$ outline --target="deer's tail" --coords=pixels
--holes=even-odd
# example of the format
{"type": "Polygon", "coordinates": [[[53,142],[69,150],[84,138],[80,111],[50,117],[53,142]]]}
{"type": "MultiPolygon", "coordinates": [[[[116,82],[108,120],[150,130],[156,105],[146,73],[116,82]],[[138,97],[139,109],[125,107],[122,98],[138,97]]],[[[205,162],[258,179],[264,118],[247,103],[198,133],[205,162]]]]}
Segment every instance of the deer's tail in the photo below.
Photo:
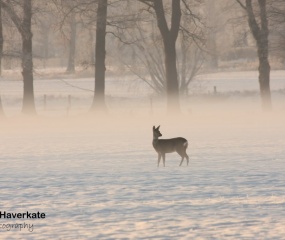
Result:
{"type": "Polygon", "coordinates": [[[183,145],[186,149],[188,146],[188,141],[187,141],[183,143],[183,145]]]}

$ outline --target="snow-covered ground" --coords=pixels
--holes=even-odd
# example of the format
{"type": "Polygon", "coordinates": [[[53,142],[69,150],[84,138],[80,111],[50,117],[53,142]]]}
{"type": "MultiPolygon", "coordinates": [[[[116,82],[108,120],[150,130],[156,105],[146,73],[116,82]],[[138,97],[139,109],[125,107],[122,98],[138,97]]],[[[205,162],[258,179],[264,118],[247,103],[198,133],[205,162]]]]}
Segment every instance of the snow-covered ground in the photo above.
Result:
{"type": "Polygon", "coordinates": [[[206,120],[187,118],[180,122],[161,120],[161,130],[164,138],[183,136],[189,140],[190,165],[179,167],[180,157],[176,154],[167,154],[165,167],[156,168],[157,156],[152,147],[152,122],[159,123],[155,120],[141,120],[133,117],[128,123],[110,120],[108,124],[89,119],[76,122],[66,119],[59,123],[46,120],[39,120],[30,125],[26,122],[4,123],[7,128],[3,130],[0,142],[0,152],[1,211],[13,212],[38,211],[46,213],[46,219],[33,221],[25,220],[10,221],[1,219],[1,223],[31,223],[35,225],[32,234],[26,230],[0,230],[1,239],[172,239],[284,239],[285,209],[285,165],[284,116],[276,122],[269,116],[263,121],[250,117],[234,124],[226,119],[209,124],[206,120]]]}
{"type": "MultiPolygon", "coordinates": [[[[227,91],[255,91],[259,89],[258,80],[258,71],[248,71],[246,72],[222,72],[207,74],[198,75],[195,80],[204,81],[207,89],[212,90],[215,85],[218,91],[226,92],[227,91]]],[[[270,86],[271,84],[271,90],[285,89],[285,79],[284,81],[285,72],[283,69],[278,71],[271,71],[270,78],[271,76],[270,86]]]]}
{"type": "Polygon", "coordinates": [[[19,220],[0,219],[0,224],[24,223],[33,224],[33,232],[23,229],[0,229],[0,239],[284,239],[285,233],[285,139],[285,113],[280,110],[268,114],[257,111],[246,112],[239,101],[239,108],[229,111],[221,105],[219,110],[206,112],[195,111],[177,118],[170,119],[165,116],[123,116],[114,114],[105,119],[90,116],[56,117],[40,117],[36,120],[11,117],[0,121],[0,211],[13,212],[44,212],[47,218],[32,220],[19,220]],[[190,165],[179,167],[180,159],[176,153],[166,155],[166,167],[157,168],[157,156],[152,146],[152,126],[161,124],[161,130],[164,139],[179,136],[187,138],[189,142],[188,153],[190,157],[190,165]]]}

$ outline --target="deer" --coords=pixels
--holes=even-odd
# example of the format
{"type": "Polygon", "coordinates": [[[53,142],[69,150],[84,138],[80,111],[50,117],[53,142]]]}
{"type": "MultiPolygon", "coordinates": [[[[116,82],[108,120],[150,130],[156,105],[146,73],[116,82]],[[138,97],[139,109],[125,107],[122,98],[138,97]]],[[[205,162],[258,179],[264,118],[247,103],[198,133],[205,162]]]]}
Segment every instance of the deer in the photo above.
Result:
{"type": "Polygon", "coordinates": [[[162,135],[159,129],[160,127],[159,125],[156,129],[154,125],[153,127],[153,141],[152,143],[154,148],[158,154],[158,162],[157,167],[159,167],[159,164],[162,156],[164,168],[165,166],[165,154],[168,153],[177,152],[182,158],[179,166],[181,166],[185,157],[187,160],[187,167],[189,162],[189,157],[186,152],[186,150],[188,146],[188,141],[184,138],[180,137],[167,139],[159,139],[162,135]]]}

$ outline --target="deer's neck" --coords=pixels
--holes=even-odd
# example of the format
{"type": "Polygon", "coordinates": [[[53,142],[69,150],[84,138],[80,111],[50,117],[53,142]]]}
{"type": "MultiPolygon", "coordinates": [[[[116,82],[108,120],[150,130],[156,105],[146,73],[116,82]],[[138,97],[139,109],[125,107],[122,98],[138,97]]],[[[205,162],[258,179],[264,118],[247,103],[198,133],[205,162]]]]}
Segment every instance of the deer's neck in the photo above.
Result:
{"type": "Polygon", "coordinates": [[[153,142],[152,143],[154,148],[156,148],[157,144],[159,140],[158,138],[153,137],[153,142]]]}

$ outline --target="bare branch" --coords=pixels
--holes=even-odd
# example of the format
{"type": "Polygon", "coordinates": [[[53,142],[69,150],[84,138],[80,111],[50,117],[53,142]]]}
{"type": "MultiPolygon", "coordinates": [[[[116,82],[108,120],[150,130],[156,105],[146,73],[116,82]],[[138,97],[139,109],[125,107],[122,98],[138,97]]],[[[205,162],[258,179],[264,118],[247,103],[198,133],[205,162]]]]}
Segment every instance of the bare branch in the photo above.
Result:
{"type": "Polygon", "coordinates": [[[22,23],[21,19],[20,19],[12,7],[11,3],[9,2],[11,1],[4,2],[6,1],[2,1],[2,5],[3,9],[7,12],[13,22],[20,33],[22,35],[24,35],[25,34],[22,23]]]}
{"type": "Polygon", "coordinates": [[[236,0],[237,3],[245,10],[247,10],[246,6],[239,0],[236,0]]]}
{"type": "Polygon", "coordinates": [[[138,0],[138,1],[143,3],[147,5],[148,7],[152,8],[155,6],[153,4],[154,0],[138,0]]]}
{"type": "Polygon", "coordinates": [[[115,38],[119,39],[119,41],[123,43],[128,45],[133,44],[137,42],[137,40],[136,40],[129,42],[124,40],[119,36],[113,32],[107,31],[106,30],[106,34],[110,34],[114,36],[115,38]]]}

